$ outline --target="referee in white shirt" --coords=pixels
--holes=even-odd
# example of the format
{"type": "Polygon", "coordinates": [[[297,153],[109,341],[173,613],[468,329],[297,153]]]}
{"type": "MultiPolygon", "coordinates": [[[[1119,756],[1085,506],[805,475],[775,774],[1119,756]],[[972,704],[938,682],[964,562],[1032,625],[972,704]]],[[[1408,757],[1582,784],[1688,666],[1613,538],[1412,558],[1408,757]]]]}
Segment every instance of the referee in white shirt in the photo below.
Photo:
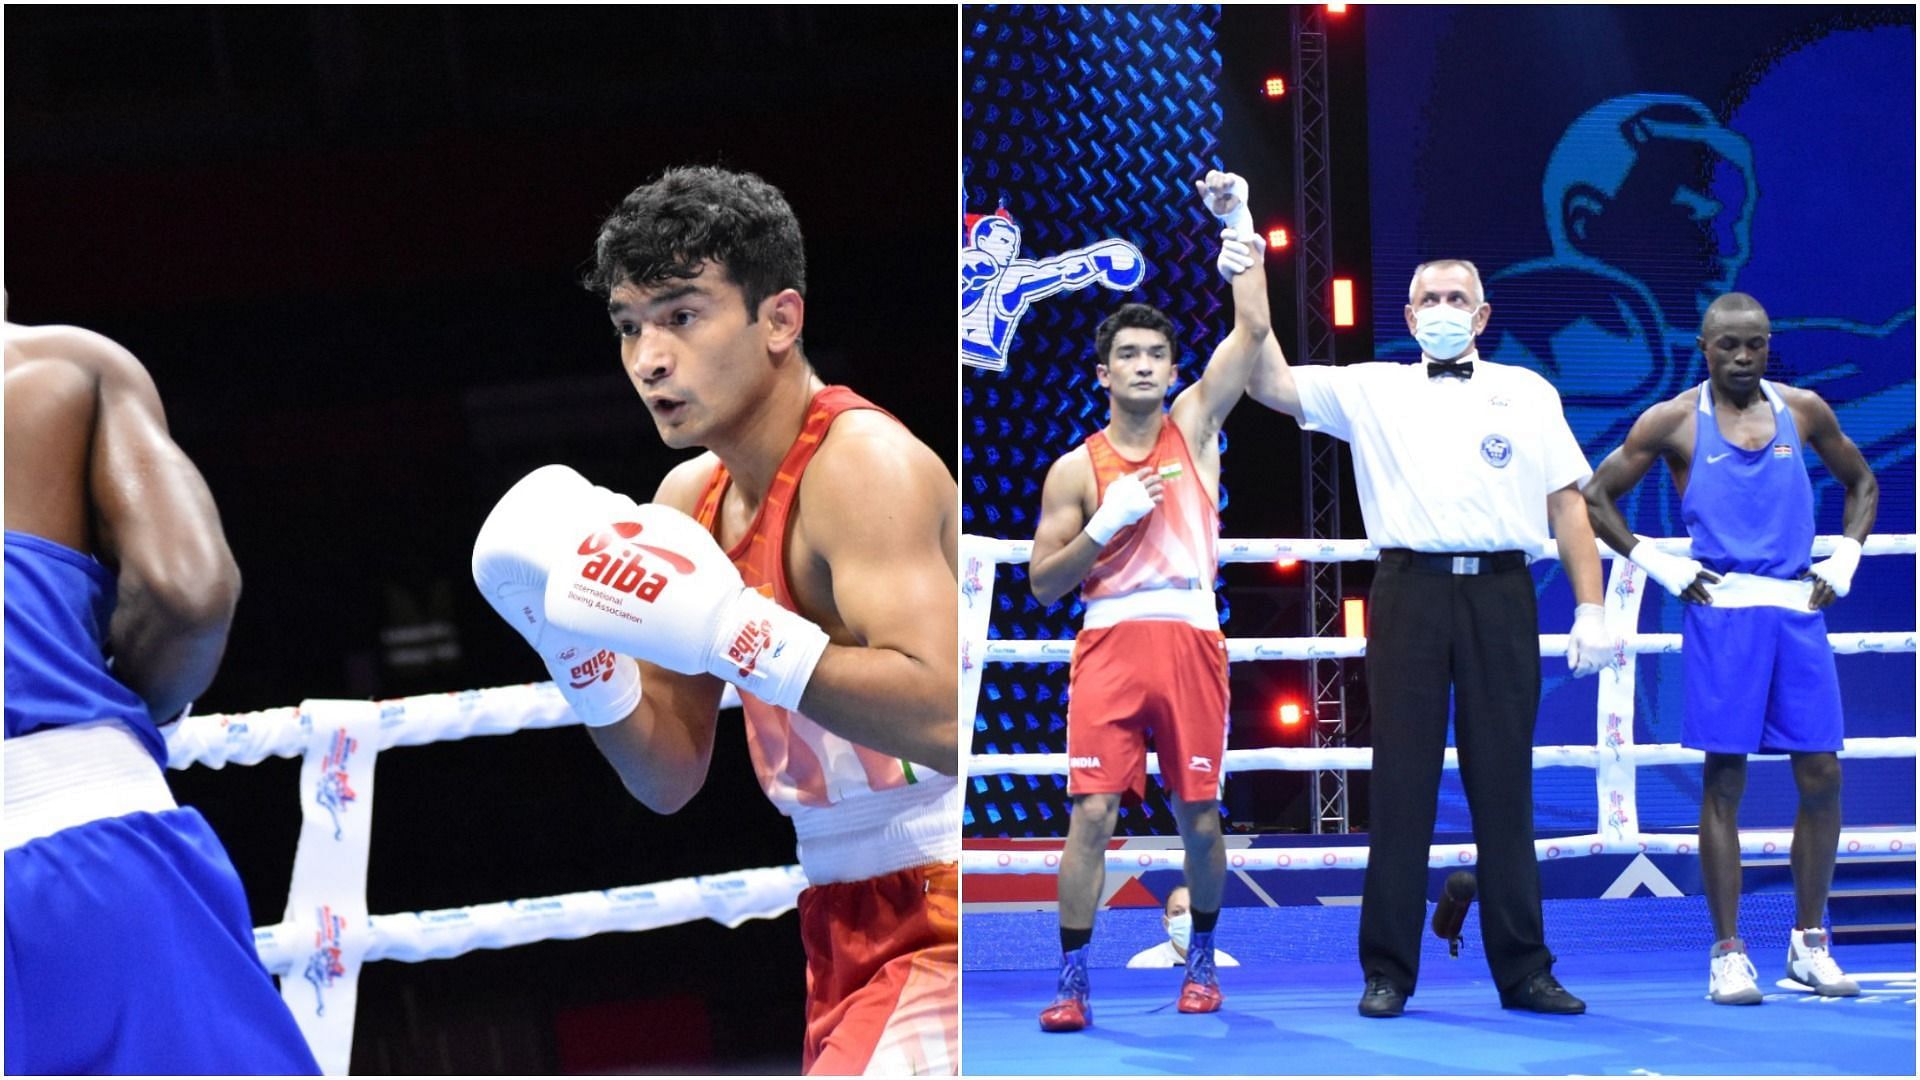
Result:
{"type": "Polygon", "coordinates": [[[1567,658],[1577,676],[1610,662],[1613,644],[1604,631],[1599,557],[1580,488],[1592,472],[1567,424],[1556,389],[1531,370],[1478,360],[1473,341],[1491,317],[1477,269],[1463,260],[1424,263],[1415,272],[1405,319],[1424,352],[1421,363],[1291,368],[1270,336],[1248,392],[1258,401],[1350,444],[1367,537],[1382,553],[1372,588],[1367,663],[1373,734],[1370,847],[1361,914],[1360,959],[1368,983],[1358,1011],[1372,1017],[1399,1016],[1417,981],[1428,867],[1452,690],[1461,770],[1478,846],[1482,936],[1502,1006],[1549,1013],[1582,1013],[1586,1006],[1554,980],[1544,930],[1533,831],[1531,752],[1540,692],[1539,621],[1527,554],[1547,542],[1549,522],[1579,606],[1567,658]]]}

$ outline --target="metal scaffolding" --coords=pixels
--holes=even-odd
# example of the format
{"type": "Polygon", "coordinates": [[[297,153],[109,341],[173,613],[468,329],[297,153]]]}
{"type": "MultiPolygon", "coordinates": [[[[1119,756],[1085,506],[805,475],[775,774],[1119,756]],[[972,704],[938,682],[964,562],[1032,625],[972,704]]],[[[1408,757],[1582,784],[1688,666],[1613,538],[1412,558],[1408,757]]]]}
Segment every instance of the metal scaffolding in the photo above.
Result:
{"type": "MultiPolygon", "coordinates": [[[[1297,303],[1297,347],[1292,361],[1297,364],[1330,364],[1335,361],[1332,323],[1328,311],[1333,275],[1327,53],[1323,5],[1294,5],[1292,16],[1292,51],[1294,88],[1297,303]]],[[[1341,442],[1333,437],[1302,431],[1302,475],[1307,537],[1340,538],[1341,442]]],[[[1307,661],[1315,747],[1346,746],[1348,730],[1343,660],[1307,661]]],[[[1315,638],[1342,635],[1342,562],[1307,563],[1307,633],[1315,638]]],[[[1314,833],[1346,833],[1349,827],[1348,773],[1344,770],[1314,770],[1314,833]]]]}

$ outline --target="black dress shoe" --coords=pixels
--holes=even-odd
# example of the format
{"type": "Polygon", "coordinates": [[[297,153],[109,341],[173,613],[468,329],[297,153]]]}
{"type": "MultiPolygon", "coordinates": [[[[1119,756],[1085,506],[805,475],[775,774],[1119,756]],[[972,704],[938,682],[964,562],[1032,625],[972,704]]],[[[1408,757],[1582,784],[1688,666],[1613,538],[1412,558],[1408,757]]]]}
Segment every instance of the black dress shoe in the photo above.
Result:
{"type": "Polygon", "coordinates": [[[1502,992],[1500,997],[1503,1008],[1527,1010],[1539,1013],[1571,1015],[1585,1013],[1586,1004],[1568,992],[1546,968],[1541,968],[1528,976],[1511,990],[1502,992]]]}
{"type": "Polygon", "coordinates": [[[1362,1016],[1374,1018],[1396,1017],[1402,1015],[1408,995],[1402,992],[1383,976],[1373,976],[1368,979],[1366,989],[1357,1009],[1362,1016]]]}

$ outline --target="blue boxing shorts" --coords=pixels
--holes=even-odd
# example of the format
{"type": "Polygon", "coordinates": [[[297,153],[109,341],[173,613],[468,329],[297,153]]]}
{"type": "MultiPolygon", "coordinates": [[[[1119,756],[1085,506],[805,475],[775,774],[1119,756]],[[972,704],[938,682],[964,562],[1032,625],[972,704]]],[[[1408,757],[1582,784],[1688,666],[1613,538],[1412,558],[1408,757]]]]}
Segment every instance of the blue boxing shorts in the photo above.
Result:
{"type": "MultiPolygon", "coordinates": [[[[5,870],[5,1071],[10,1074],[319,1074],[317,1063],[256,952],[246,898],[228,857],[205,820],[193,809],[142,810],[55,828],[43,836],[21,832],[22,822],[48,819],[30,803],[75,805],[73,783],[22,794],[35,771],[17,768],[19,745],[39,738],[39,734],[6,740],[8,776],[5,870]]],[[[165,790],[152,757],[141,748],[144,767],[165,790]]]]}
{"type": "Polygon", "coordinates": [[[1691,749],[1729,754],[1839,751],[1843,747],[1844,723],[1837,671],[1823,612],[1771,606],[1726,607],[1684,604],[1683,645],[1686,710],[1682,743],[1691,749]]]}

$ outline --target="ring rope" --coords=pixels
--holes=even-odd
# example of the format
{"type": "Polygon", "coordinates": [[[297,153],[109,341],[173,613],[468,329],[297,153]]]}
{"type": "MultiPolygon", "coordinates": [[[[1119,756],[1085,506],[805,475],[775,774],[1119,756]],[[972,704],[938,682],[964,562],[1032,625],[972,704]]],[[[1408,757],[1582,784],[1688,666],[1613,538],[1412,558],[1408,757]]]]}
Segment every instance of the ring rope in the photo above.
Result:
{"type": "MultiPolygon", "coordinates": [[[[362,961],[393,960],[408,963],[450,958],[480,949],[509,948],[549,940],[572,940],[606,932],[650,930],[709,918],[731,929],[753,918],[772,918],[792,909],[806,881],[798,865],[670,880],[652,884],[428,911],[370,916],[369,945],[362,961]]],[[[254,928],[254,940],[263,964],[275,975],[285,975],[305,962],[312,949],[312,927],[302,921],[254,928]]]]}
{"type": "Polygon", "coordinates": [[[375,768],[380,750],[580,723],[551,682],[407,697],[376,702],[309,700],[295,706],[245,713],[190,716],[164,728],[170,768],[256,764],[270,757],[301,757],[301,827],[284,921],[254,928],[255,948],[267,970],[282,977],[281,991],[324,1074],[345,1075],[350,1061],[359,969],[366,963],[384,959],[411,962],[449,958],[478,949],[502,948],[609,932],[647,930],[709,918],[732,929],[752,918],[773,918],[793,908],[807,881],[797,864],[562,895],[385,915],[367,913],[365,895],[375,768]]]}
{"type": "MultiPolygon", "coordinates": [[[[1539,859],[1619,853],[1686,854],[1698,850],[1697,834],[1639,833],[1632,775],[1639,766],[1700,763],[1705,753],[1674,744],[1634,745],[1631,739],[1635,656],[1681,652],[1682,634],[1624,634],[1619,666],[1602,675],[1595,746],[1535,746],[1533,766],[1594,768],[1603,833],[1536,840],[1539,859]]],[[[963,671],[976,704],[983,663],[1058,663],[1070,660],[1074,639],[1007,640],[987,638],[996,564],[1028,561],[1032,542],[968,536],[963,538],[966,567],[962,589],[969,631],[963,643],[963,671]]],[[[1364,540],[1253,539],[1220,543],[1220,562],[1359,561],[1378,558],[1379,550],[1364,540]]],[[[1273,747],[1226,752],[1223,771],[1370,769],[1373,751],[1366,747],[1273,747]]],[[[1229,848],[1227,865],[1234,870],[1364,868],[1368,849],[1361,847],[1229,848]]],[[[1227,639],[1230,661],[1338,659],[1365,656],[1365,637],[1227,639]]],[[[1635,626],[1647,583],[1639,568],[1596,540],[1599,555],[1616,560],[1607,589],[1609,625],[1635,626]]],[[[964,851],[961,868],[967,873],[1058,873],[1059,849],[964,851]]],[[[1843,830],[1838,844],[1841,858],[1913,857],[1916,832],[1897,827],[1843,830]]],[[[1067,754],[970,754],[968,775],[1062,775],[1068,771],[1067,754]]],[[[1829,633],[1836,653],[1913,653],[1914,632],[1829,633]]],[[[1185,857],[1177,846],[1167,849],[1117,848],[1106,853],[1107,868],[1119,872],[1181,868],[1185,857]]],[[[1915,757],[1915,737],[1847,739],[1840,758],[1915,757]]],[[[1743,855],[1781,855],[1791,847],[1791,831],[1747,830],[1739,834],[1743,855]]],[[[1911,555],[1917,551],[1914,534],[1871,535],[1862,545],[1862,555],[1911,555]]],[[[1469,865],[1477,861],[1477,845],[1430,845],[1430,866],[1469,865]]],[[[1564,655],[1568,635],[1540,635],[1542,656],[1564,655]]],[[[1657,548],[1682,555],[1691,551],[1689,538],[1654,539],[1657,548]]],[[[1813,556],[1829,555],[1838,537],[1821,535],[1812,545],[1813,556]]],[[[1457,750],[1447,748],[1444,767],[1458,769],[1457,750]]],[[[1558,558],[1551,542],[1531,555],[1558,558]]],[[[1158,755],[1148,754],[1147,771],[1159,774],[1158,755]]],[[[1761,760],[1778,760],[1787,755],[1750,755],[1761,760]]]]}
{"type": "MultiPolygon", "coordinates": [[[[1227,642],[1229,661],[1349,659],[1366,655],[1365,637],[1281,638],[1229,638],[1227,642]]],[[[1065,663],[1071,659],[1074,639],[993,639],[987,642],[982,653],[987,662],[1018,663],[1065,663]]],[[[1836,654],[1916,652],[1915,632],[1847,632],[1827,635],[1836,654]]],[[[1682,635],[1674,632],[1625,636],[1625,651],[1636,654],[1676,654],[1682,651],[1682,635]]],[[[1568,634],[1541,634],[1540,653],[1543,657],[1565,656],[1568,645],[1568,634]]]]}
{"type": "MultiPolygon", "coordinates": [[[[1225,773],[1263,771],[1371,770],[1373,751],[1372,747],[1266,747],[1226,751],[1221,764],[1225,773]]],[[[1647,744],[1608,748],[1589,746],[1534,746],[1532,768],[1569,767],[1596,768],[1603,760],[1628,760],[1637,766],[1703,763],[1706,753],[1677,744],[1647,744]]],[[[1069,755],[1061,753],[1010,753],[972,756],[969,775],[1066,775],[1069,755]]],[[[1843,759],[1914,758],[1920,742],[1913,736],[1847,739],[1838,756],[1843,759]]],[[[1458,770],[1457,747],[1446,748],[1444,768],[1458,770]]],[[[1158,754],[1147,754],[1147,773],[1161,775],[1158,754]]],[[[1750,760],[1788,760],[1787,754],[1752,754],[1750,760]]]]}
{"type": "MultiPolygon", "coordinates": [[[[1241,838],[1227,837],[1226,866],[1229,871],[1364,869],[1368,861],[1368,846],[1261,848],[1232,846],[1241,838]]],[[[1596,833],[1538,839],[1533,842],[1538,861],[1612,854],[1690,854],[1698,851],[1698,834],[1641,834],[1627,844],[1596,833]]],[[[1053,874],[1059,871],[1060,848],[1035,848],[1016,850],[970,850],[963,852],[962,871],[966,874],[1053,874]]],[[[1843,830],[1839,843],[1840,856],[1850,859],[1881,857],[1913,858],[1920,840],[1914,830],[1843,830]]],[[[1162,870],[1184,870],[1184,852],[1175,838],[1167,838],[1175,847],[1108,849],[1104,860],[1106,869],[1117,874],[1162,870]]],[[[1784,857],[1790,851],[1792,832],[1777,830],[1742,830],[1740,848],[1743,855],[1784,857]]],[[[1477,844],[1430,844],[1428,862],[1430,869],[1477,864],[1477,844]]]]}
{"type": "MultiPolygon", "coordinates": [[[[1246,563],[1288,560],[1307,562],[1377,561],[1380,550],[1368,541],[1356,539],[1326,540],[1290,538],[1262,538],[1242,540],[1221,540],[1219,547],[1219,563],[1246,563]]],[[[1024,563],[1030,560],[1032,541],[970,536],[966,538],[977,546],[982,556],[996,563],[1024,563]]],[[[1862,555],[1916,554],[1916,534],[1875,534],[1862,543],[1862,555]]],[[[1653,538],[1656,549],[1679,555],[1690,555],[1692,540],[1684,538],[1653,538]]],[[[1815,556],[1831,555],[1837,536],[1817,536],[1810,552],[1815,556]]],[[[1550,541],[1528,552],[1532,558],[1558,560],[1558,547],[1550,541]]],[[[1620,558],[1612,548],[1596,539],[1596,548],[1603,559],[1620,558]]]]}

